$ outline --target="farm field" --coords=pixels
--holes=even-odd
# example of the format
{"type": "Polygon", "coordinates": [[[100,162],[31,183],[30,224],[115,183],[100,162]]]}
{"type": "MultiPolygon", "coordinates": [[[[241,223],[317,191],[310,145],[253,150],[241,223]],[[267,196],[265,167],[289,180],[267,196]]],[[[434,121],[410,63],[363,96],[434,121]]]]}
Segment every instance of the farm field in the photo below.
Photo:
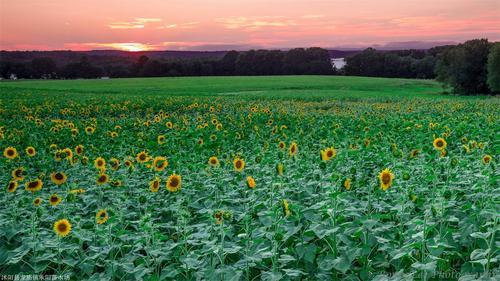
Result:
{"type": "Polygon", "coordinates": [[[0,82],[0,185],[4,188],[0,200],[0,272],[4,275],[20,273],[56,275],[72,280],[449,280],[498,280],[500,257],[499,220],[500,202],[498,165],[500,101],[495,97],[459,97],[440,94],[444,91],[438,82],[424,80],[318,76],[289,76],[285,77],[222,77],[0,82]]]}

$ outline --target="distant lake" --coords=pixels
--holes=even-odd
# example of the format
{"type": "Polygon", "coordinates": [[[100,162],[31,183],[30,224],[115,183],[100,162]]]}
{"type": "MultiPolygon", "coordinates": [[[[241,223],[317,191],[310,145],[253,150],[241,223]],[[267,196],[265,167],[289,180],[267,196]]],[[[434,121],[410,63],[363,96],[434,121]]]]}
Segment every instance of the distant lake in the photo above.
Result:
{"type": "Polygon", "coordinates": [[[332,58],[331,61],[332,66],[333,66],[337,69],[339,69],[343,68],[346,64],[345,59],[343,58],[332,58]]]}

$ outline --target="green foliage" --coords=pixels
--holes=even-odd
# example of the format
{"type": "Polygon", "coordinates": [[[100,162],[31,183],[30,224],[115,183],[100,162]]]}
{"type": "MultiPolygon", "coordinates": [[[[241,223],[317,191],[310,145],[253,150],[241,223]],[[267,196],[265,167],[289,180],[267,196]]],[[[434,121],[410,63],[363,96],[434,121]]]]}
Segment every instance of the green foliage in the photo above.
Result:
{"type": "Polygon", "coordinates": [[[486,82],[487,78],[487,71],[486,66],[489,52],[490,44],[487,39],[474,39],[445,50],[439,57],[436,67],[437,80],[441,81],[452,87],[456,94],[470,95],[489,94],[490,92],[486,82]]]}
{"type": "Polygon", "coordinates": [[[488,87],[489,85],[491,91],[498,94],[500,93],[500,43],[495,43],[491,48],[490,53],[488,57],[488,63],[487,67],[488,73],[488,87]]]}
{"type": "Polygon", "coordinates": [[[71,280],[440,280],[450,279],[473,280],[495,278],[499,267],[499,202],[497,126],[500,113],[499,101],[494,98],[453,97],[438,95],[439,85],[435,82],[398,79],[307,77],[234,77],[230,78],[135,79],[101,81],[39,81],[0,83],[0,153],[7,147],[16,147],[20,156],[10,160],[0,154],[0,186],[7,187],[14,169],[24,167],[19,187],[12,194],[2,189],[0,202],[0,273],[5,274],[67,274],[71,280]],[[157,171],[136,161],[136,155],[142,150],[153,156],[166,156],[169,163],[165,170],[157,171]],[[96,178],[102,172],[94,167],[93,159],[104,157],[110,182],[121,180],[122,186],[97,185],[96,178]],[[53,222],[66,217],[73,226],[69,235],[61,239],[53,232],[53,222]],[[377,174],[388,167],[396,177],[386,192],[381,190],[377,174]],[[166,188],[166,180],[173,172],[182,176],[182,189],[172,194],[166,188]],[[82,144],[83,154],[57,161],[57,149],[73,148],[82,144]],[[28,192],[23,184],[38,177],[44,182],[43,189],[34,193],[28,192]],[[59,187],[50,180],[50,173],[63,170],[69,179],[59,187]],[[435,137],[444,137],[447,143],[446,156],[432,147],[435,137]],[[243,173],[234,172],[232,161],[237,155],[246,161],[243,173]],[[328,161],[320,161],[320,151],[333,146],[337,153],[328,161]],[[96,212],[106,208],[110,218],[104,224],[96,224],[96,212]],[[55,207],[48,204],[48,197],[56,192],[63,200],[55,207]],[[150,192],[150,183],[157,177],[161,179],[159,192],[150,192]],[[297,155],[290,158],[287,149],[294,141],[299,146],[297,155]],[[34,146],[38,154],[29,158],[24,151],[27,146],[34,146]],[[210,156],[217,156],[220,165],[212,168],[207,163],[210,156]],[[248,188],[247,175],[255,178],[255,188],[248,188]],[[43,203],[37,207],[32,204],[34,197],[42,197],[43,203]],[[111,166],[112,157],[122,164],[116,169],[111,166]],[[86,134],[84,129],[89,126],[95,127],[94,134],[86,134]],[[488,153],[493,159],[486,164],[481,160],[488,153]],[[133,169],[125,166],[126,159],[132,159],[133,169]],[[165,143],[158,143],[158,135],[165,135],[165,143]],[[286,148],[282,150],[278,147],[279,140],[285,142],[286,148]],[[346,179],[350,179],[349,189],[345,187],[346,179]],[[84,193],[70,192],[84,188],[84,193]]]}

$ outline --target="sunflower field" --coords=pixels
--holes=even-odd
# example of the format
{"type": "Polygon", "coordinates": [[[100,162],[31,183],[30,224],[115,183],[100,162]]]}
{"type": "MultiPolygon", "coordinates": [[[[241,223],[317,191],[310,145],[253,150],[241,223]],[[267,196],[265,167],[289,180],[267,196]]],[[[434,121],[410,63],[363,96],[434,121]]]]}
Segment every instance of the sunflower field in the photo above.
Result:
{"type": "Polygon", "coordinates": [[[76,98],[66,93],[40,94],[31,90],[23,95],[0,99],[0,182],[3,188],[0,198],[0,275],[28,274],[65,276],[67,280],[460,280],[498,280],[500,259],[499,126],[500,103],[496,97],[487,99],[442,97],[438,99],[388,96],[357,98],[342,97],[286,98],[253,98],[249,96],[195,96],[94,94],[76,98]]]}

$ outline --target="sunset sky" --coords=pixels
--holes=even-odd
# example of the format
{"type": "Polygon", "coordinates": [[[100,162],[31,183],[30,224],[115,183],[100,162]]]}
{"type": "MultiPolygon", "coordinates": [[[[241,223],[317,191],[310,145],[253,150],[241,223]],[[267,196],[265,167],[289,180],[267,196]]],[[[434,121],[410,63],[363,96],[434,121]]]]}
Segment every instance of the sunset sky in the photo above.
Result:
{"type": "Polygon", "coordinates": [[[393,42],[420,41],[460,42],[475,38],[487,38],[491,41],[500,41],[500,0],[278,0],[65,0],[0,0],[0,50],[46,50],[61,49],[84,50],[97,49],[148,50],[215,50],[260,48],[282,48],[315,46],[324,47],[364,47],[376,44],[381,45],[393,42]]]}

